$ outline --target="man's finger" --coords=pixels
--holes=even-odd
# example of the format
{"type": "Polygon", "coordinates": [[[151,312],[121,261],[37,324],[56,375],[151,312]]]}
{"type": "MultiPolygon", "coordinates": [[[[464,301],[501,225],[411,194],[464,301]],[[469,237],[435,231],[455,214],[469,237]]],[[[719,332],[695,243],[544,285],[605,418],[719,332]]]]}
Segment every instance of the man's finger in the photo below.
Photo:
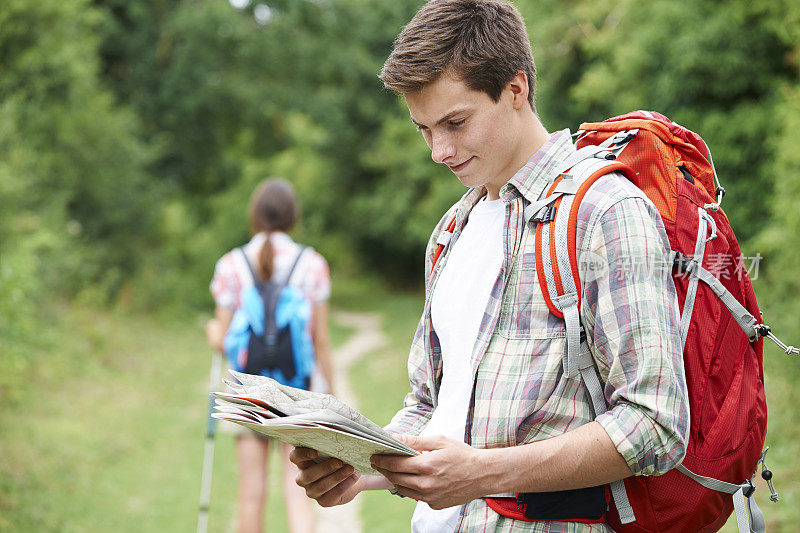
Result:
{"type": "Polygon", "coordinates": [[[382,469],[394,472],[406,472],[415,473],[415,466],[412,461],[415,458],[409,457],[403,457],[384,455],[374,455],[370,457],[371,466],[375,469],[378,470],[382,469]]]}
{"type": "Polygon", "coordinates": [[[318,457],[318,453],[315,449],[300,447],[296,447],[289,453],[289,459],[294,463],[300,466],[300,462],[301,463],[316,459],[318,457]]]}
{"type": "Polygon", "coordinates": [[[402,441],[410,447],[418,451],[431,451],[440,449],[446,446],[449,440],[446,437],[437,435],[421,437],[420,436],[404,435],[399,435],[398,439],[402,441]]]}
{"type": "Polygon", "coordinates": [[[296,483],[303,487],[307,487],[338,470],[345,466],[339,459],[328,459],[319,463],[313,463],[302,469],[296,478],[296,483]]]}
{"type": "Polygon", "coordinates": [[[397,490],[400,495],[413,499],[417,501],[424,501],[424,495],[421,493],[408,487],[400,485],[395,485],[395,489],[397,490]]]}
{"type": "MultiPolygon", "coordinates": [[[[349,465],[345,466],[309,485],[305,487],[306,493],[310,498],[317,499],[326,496],[326,494],[335,489],[346,480],[352,477],[358,479],[353,475],[354,471],[353,467],[349,465]]],[[[344,491],[336,490],[336,493],[340,495],[344,491]]]]}
{"type": "Polygon", "coordinates": [[[304,461],[299,463],[295,463],[298,468],[302,471],[307,469],[317,464],[315,461],[311,460],[309,461],[304,461]]]}
{"type": "Polygon", "coordinates": [[[373,468],[386,470],[394,472],[399,472],[413,474],[427,474],[431,473],[428,458],[421,455],[412,457],[404,456],[378,455],[373,455],[370,459],[373,468]]]}
{"type": "Polygon", "coordinates": [[[397,487],[402,486],[417,491],[423,489],[420,485],[423,476],[414,475],[414,474],[399,473],[378,468],[376,470],[389,480],[394,485],[397,487]]]}
{"type": "Polygon", "coordinates": [[[355,475],[351,475],[323,495],[315,500],[323,507],[329,507],[343,503],[345,503],[342,500],[346,492],[352,488],[354,484],[358,481],[359,477],[355,475]]]}

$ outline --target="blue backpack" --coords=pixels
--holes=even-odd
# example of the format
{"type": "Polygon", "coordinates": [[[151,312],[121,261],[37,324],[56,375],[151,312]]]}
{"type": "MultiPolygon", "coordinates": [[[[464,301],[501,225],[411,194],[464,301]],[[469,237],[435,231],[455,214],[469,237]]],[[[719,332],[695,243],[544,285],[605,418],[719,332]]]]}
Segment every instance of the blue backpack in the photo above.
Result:
{"type": "Polygon", "coordinates": [[[253,278],[254,284],[242,290],[239,307],[235,312],[224,341],[225,353],[232,367],[237,371],[269,377],[288,386],[307,389],[314,366],[314,349],[310,334],[311,306],[301,291],[288,283],[305,249],[300,250],[289,273],[282,282],[264,281],[257,276],[243,249],[239,248],[253,278]]]}

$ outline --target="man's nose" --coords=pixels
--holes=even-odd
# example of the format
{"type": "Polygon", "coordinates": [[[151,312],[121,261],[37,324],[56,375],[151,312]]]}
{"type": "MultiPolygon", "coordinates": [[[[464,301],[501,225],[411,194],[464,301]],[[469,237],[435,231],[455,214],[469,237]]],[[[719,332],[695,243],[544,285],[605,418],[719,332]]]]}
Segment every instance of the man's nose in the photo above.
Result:
{"type": "Polygon", "coordinates": [[[449,135],[437,132],[431,134],[431,158],[437,163],[444,163],[449,158],[453,157],[455,154],[455,148],[449,135]]]}

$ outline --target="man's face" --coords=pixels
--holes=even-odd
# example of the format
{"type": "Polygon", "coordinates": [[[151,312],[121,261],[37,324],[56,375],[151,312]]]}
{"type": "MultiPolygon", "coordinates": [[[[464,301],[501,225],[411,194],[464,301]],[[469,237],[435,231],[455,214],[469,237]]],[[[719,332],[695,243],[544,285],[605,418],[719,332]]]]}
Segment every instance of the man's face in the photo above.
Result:
{"type": "Polygon", "coordinates": [[[466,187],[474,187],[488,185],[496,191],[511,178],[518,169],[516,131],[518,125],[512,104],[513,96],[510,91],[504,90],[498,102],[494,102],[486,93],[470,89],[465,83],[449,75],[445,75],[417,92],[404,94],[412,120],[418,127],[431,150],[432,159],[438,163],[446,164],[466,187]]]}

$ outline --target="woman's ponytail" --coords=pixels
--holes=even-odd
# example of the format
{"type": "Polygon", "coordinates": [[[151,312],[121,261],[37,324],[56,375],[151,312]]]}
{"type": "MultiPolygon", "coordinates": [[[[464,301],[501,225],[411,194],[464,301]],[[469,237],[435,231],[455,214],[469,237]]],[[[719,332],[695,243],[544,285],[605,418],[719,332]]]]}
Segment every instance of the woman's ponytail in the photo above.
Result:
{"type": "Polygon", "coordinates": [[[263,282],[271,279],[273,272],[273,249],[270,238],[271,233],[267,233],[265,241],[259,253],[258,260],[259,267],[258,269],[258,273],[263,282]]]}
{"type": "Polygon", "coordinates": [[[289,182],[280,178],[269,178],[261,183],[252,194],[250,205],[250,222],[252,235],[263,231],[267,237],[259,253],[259,265],[258,272],[262,280],[267,281],[271,278],[274,271],[274,253],[270,238],[272,231],[289,232],[295,224],[298,216],[298,209],[294,190],[289,182]]]}

